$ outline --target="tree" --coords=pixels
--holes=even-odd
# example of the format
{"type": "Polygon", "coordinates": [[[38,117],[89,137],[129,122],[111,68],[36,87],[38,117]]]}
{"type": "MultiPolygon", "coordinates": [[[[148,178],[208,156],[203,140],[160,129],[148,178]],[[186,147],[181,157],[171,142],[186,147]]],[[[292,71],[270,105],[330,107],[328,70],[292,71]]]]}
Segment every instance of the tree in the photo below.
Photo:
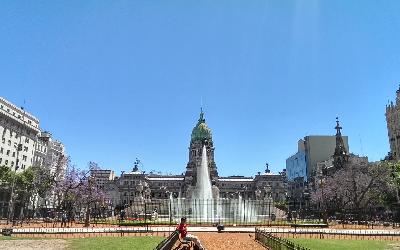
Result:
{"type": "Polygon", "coordinates": [[[8,218],[15,217],[15,203],[18,203],[20,208],[20,213],[18,217],[23,218],[26,208],[29,203],[31,198],[34,191],[33,183],[37,176],[37,174],[34,168],[29,168],[22,172],[15,172],[10,168],[6,166],[0,166],[0,177],[1,189],[10,194],[9,201],[9,206],[8,211],[9,213],[8,218]]]}
{"type": "Polygon", "coordinates": [[[384,164],[371,164],[366,162],[356,161],[350,161],[345,167],[337,171],[332,175],[320,180],[318,187],[311,193],[311,199],[314,204],[319,204],[327,213],[331,214],[335,212],[355,212],[359,221],[362,213],[369,209],[371,210],[385,205],[385,198],[388,193],[393,193],[393,187],[390,175],[390,169],[384,164]]]}
{"type": "MultiPolygon", "coordinates": [[[[67,211],[70,216],[73,214],[73,210],[77,208],[83,208],[85,212],[85,226],[89,226],[90,222],[90,215],[94,204],[104,202],[104,192],[95,185],[93,177],[90,176],[90,173],[95,170],[99,169],[98,165],[93,162],[89,162],[88,167],[89,165],[89,170],[81,170],[73,165],[68,165],[65,176],[61,181],[57,183],[56,188],[57,199],[59,202],[58,207],[62,210],[67,211]]],[[[83,212],[81,211],[77,211],[78,213],[83,212]]]]}

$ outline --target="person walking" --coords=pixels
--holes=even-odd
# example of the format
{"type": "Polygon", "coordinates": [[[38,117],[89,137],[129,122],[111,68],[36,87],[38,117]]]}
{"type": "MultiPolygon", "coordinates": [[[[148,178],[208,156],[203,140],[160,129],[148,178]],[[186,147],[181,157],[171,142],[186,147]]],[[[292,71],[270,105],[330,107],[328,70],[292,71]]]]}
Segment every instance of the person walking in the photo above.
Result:
{"type": "Polygon", "coordinates": [[[66,227],[67,217],[66,213],[64,210],[61,217],[61,227],[66,227]]]}

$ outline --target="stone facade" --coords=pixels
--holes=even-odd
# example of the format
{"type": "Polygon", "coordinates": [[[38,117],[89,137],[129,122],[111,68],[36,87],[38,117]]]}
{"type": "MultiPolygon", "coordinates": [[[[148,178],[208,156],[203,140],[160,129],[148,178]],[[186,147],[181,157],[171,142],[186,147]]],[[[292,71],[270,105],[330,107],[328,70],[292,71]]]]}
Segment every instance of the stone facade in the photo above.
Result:
{"type": "MultiPolygon", "coordinates": [[[[36,147],[35,145],[35,150],[34,165],[43,166],[49,169],[51,173],[55,173],[57,170],[62,172],[66,169],[58,169],[58,166],[60,166],[59,161],[66,157],[65,149],[63,144],[59,141],[53,139],[51,133],[44,131],[39,134],[37,140],[36,147]]],[[[66,166],[60,165],[64,167],[66,166]]]]}
{"type": "MultiPolygon", "coordinates": [[[[56,166],[64,166],[57,163],[65,157],[64,145],[59,141],[52,139],[50,132],[41,131],[39,119],[27,112],[24,108],[20,108],[0,96],[0,134],[1,138],[0,145],[0,166],[7,166],[13,171],[20,172],[34,165],[47,167],[53,173],[56,171],[63,171],[66,169],[60,169],[56,166]]],[[[0,216],[4,217],[8,208],[8,204],[10,199],[10,193],[9,189],[4,189],[0,193],[0,216]]],[[[38,200],[36,204],[46,206],[46,202],[52,205],[52,195],[49,195],[49,198],[42,200],[38,200]]]]}
{"type": "Polygon", "coordinates": [[[268,199],[276,201],[285,201],[287,187],[286,182],[286,172],[284,171],[278,174],[274,174],[269,171],[268,166],[264,174],[259,172],[255,177],[235,176],[219,177],[214,157],[215,150],[211,130],[205,122],[204,113],[201,111],[199,119],[192,132],[189,147],[189,159],[187,164],[185,173],[181,175],[163,175],[151,173],[147,174],[139,170],[138,164],[135,163],[132,172],[122,173],[120,177],[116,177],[112,180],[105,182],[104,190],[106,191],[106,195],[113,204],[113,206],[130,205],[136,202],[150,201],[168,199],[171,197],[191,198],[192,193],[196,184],[197,176],[197,168],[201,165],[202,150],[204,145],[206,147],[209,172],[212,185],[213,198],[238,198],[240,194],[244,199],[263,200],[268,199]]]}
{"type": "Polygon", "coordinates": [[[391,152],[390,153],[391,158],[395,159],[396,160],[400,160],[400,86],[399,88],[396,92],[396,103],[390,102],[390,104],[386,106],[386,115],[385,113],[386,118],[390,148],[391,152]]]}
{"type": "Polygon", "coordinates": [[[39,120],[31,114],[27,112],[22,108],[19,108],[0,96],[0,133],[1,137],[0,146],[0,165],[4,165],[9,167],[14,171],[22,171],[33,165],[45,166],[54,171],[57,164],[60,158],[65,156],[65,151],[64,146],[60,141],[54,140],[49,132],[44,131],[40,131],[39,120]]]}
{"type": "Polygon", "coordinates": [[[22,171],[33,164],[35,152],[35,148],[37,137],[40,132],[38,119],[23,109],[17,107],[3,98],[0,97],[0,133],[1,137],[0,146],[0,165],[4,165],[9,167],[15,171],[22,171]]]}

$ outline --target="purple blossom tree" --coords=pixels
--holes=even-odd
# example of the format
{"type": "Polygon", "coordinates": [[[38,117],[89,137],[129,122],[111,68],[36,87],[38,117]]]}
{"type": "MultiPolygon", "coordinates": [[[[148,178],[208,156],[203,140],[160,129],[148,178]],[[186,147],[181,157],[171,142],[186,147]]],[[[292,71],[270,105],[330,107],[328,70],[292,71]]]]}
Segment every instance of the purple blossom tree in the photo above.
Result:
{"type": "Polygon", "coordinates": [[[361,213],[369,208],[372,209],[379,206],[383,206],[386,194],[394,191],[390,175],[390,169],[383,164],[349,163],[344,168],[337,171],[332,175],[317,181],[316,188],[311,194],[311,200],[314,205],[319,206],[323,214],[331,214],[335,212],[343,212],[350,211],[355,212],[359,221],[361,217],[361,213]]]}
{"type": "Polygon", "coordinates": [[[90,216],[93,205],[97,203],[102,204],[104,203],[104,193],[101,189],[97,188],[94,178],[89,175],[94,170],[100,169],[95,162],[89,162],[87,170],[81,170],[73,165],[69,164],[67,168],[65,176],[60,181],[56,183],[55,190],[57,197],[58,204],[57,207],[62,210],[68,212],[70,219],[75,212],[79,213],[84,212],[85,214],[85,226],[90,226],[90,216]]]}

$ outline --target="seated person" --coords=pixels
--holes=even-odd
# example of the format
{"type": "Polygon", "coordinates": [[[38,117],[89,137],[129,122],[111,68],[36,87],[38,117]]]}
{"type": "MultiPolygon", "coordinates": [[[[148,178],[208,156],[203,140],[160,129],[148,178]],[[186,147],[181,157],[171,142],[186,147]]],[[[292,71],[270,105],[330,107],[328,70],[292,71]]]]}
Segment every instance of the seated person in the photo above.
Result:
{"type": "Polygon", "coordinates": [[[186,217],[182,217],[181,220],[180,224],[178,225],[176,229],[178,230],[180,235],[179,235],[183,240],[192,241],[194,242],[197,247],[201,250],[205,250],[205,249],[201,244],[200,240],[196,236],[189,234],[187,234],[187,230],[186,217]]]}

